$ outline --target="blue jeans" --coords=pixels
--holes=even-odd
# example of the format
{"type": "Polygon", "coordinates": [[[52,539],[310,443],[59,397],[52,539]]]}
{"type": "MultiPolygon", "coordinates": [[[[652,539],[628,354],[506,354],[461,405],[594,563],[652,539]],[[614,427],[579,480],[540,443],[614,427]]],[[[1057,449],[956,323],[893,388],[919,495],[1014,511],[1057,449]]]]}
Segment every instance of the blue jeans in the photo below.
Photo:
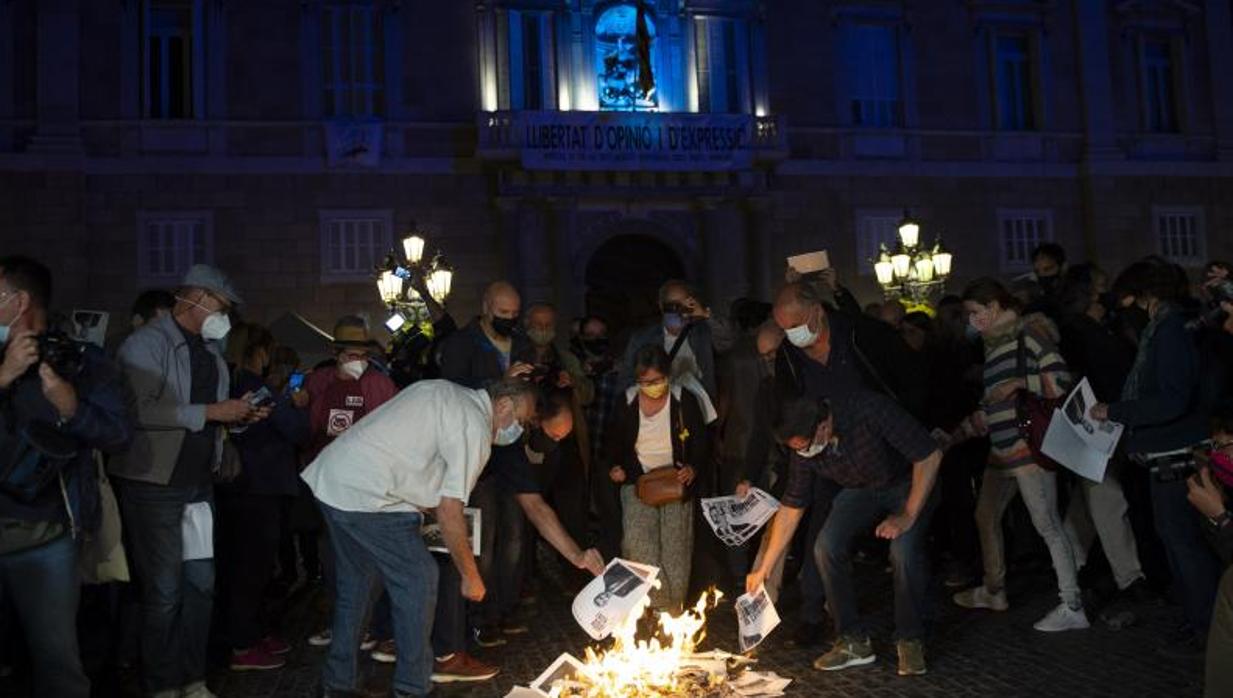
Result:
{"type": "Polygon", "coordinates": [[[358,648],[369,622],[377,585],[383,584],[391,602],[397,657],[393,687],[397,691],[414,695],[427,695],[431,688],[432,657],[430,638],[438,581],[437,566],[423,542],[420,532],[422,517],[419,513],[374,513],[341,511],[318,501],[328,527],[336,566],[335,597],[332,630],[333,638],[323,672],[323,685],[330,690],[356,691],[360,689],[358,648]]]}
{"type": "Polygon", "coordinates": [[[78,575],[76,541],[67,533],[53,541],[36,547],[0,556],[0,603],[7,594],[19,625],[23,628],[34,670],[34,695],[73,698],[89,698],[91,685],[83,670],[78,648],[76,619],[81,581],[78,575]]]}
{"type": "Polygon", "coordinates": [[[1188,489],[1185,480],[1162,483],[1152,479],[1151,496],[1157,532],[1164,546],[1175,589],[1181,600],[1187,621],[1196,633],[1205,636],[1210,624],[1219,579],[1223,569],[1207,541],[1200,522],[1199,515],[1189,503],[1187,496],[1188,489]]]}
{"type": "Polygon", "coordinates": [[[141,648],[144,686],[149,693],[177,689],[206,679],[207,643],[212,615],[215,571],[213,559],[183,561],[182,517],[187,503],[208,500],[211,492],[192,488],[180,488],[115,478],[124,527],[126,548],[141,595],[142,621],[141,648]]]}
{"type": "MultiPolygon", "coordinates": [[[[814,550],[815,560],[822,578],[838,635],[863,635],[867,632],[860,622],[852,579],[849,554],[853,537],[877,524],[887,516],[901,512],[906,504],[911,482],[907,480],[879,489],[842,489],[835,497],[831,511],[820,533],[814,550]]],[[[890,555],[894,575],[896,638],[900,640],[921,639],[924,635],[924,612],[927,601],[928,565],[925,547],[931,517],[937,503],[936,490],[930,496],[923,510],[911,529],[891,542],[890,555]]]]}

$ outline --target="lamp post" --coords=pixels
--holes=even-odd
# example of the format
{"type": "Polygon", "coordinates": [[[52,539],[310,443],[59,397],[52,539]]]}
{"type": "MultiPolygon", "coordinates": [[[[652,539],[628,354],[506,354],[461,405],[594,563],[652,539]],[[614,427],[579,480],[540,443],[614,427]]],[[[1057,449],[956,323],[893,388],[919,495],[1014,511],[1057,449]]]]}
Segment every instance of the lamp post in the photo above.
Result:
{"type": "Polygon", "coordinates": [[[413,285],[413,280],[420,279],[435,303],[443,306],[451,291],[454,269],[439,251],[426,259],[427,240],[414,231],[401,241],[401,252],[391,249],[376,270],[376,283],[379,296],[390,312],[390,317],[385,323],[390,332],[396,334],[408,328],[421,328],[432,321],[425,300],[413,285]]]}
{"type": "Polygon", "coordinates": [[[920,242],[920,224],[906,212],[898,228],[898,244],[893,254],[884,244],[880,248],[878,257],[871,262],[885,298],[890,299],[902,299],[915,304],[928,304],[945,289],[945,284],[952,270],[953,255],[943,248],[940,238],[936,239],[932,247],[921,247],[920,242]]]}

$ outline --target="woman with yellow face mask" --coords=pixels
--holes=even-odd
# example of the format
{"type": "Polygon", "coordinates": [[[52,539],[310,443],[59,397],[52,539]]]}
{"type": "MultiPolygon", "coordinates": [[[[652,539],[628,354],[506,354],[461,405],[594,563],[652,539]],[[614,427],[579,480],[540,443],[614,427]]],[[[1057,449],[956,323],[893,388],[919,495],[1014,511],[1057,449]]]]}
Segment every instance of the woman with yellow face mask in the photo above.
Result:
{"type": "Polygon", "coordinates": [[[616,406],[605,437],[610,479],[620,487],[623,516],[622,556],[629,560],[661,568],[662,587],[651,592],[652,605],[658,609],[680,611],[688,591],[693,543],[693,486],[701,477],[700,468],[709,468],[709,446],[702,408],[690,392],[670,383],[671,362],[662,346],[649,344],[640,348],[634,356],[636,383],[627,390],[625,403],[616,406]]]}

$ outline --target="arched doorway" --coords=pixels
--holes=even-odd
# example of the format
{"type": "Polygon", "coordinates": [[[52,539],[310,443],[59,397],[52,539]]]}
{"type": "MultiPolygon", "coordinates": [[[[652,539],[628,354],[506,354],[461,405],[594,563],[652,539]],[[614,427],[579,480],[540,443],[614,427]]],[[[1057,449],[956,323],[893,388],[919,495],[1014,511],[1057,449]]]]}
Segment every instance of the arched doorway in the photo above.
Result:
{"type": "Polygon", "coordinates": [[[653,321],[658,316],[657,295],[659,286],[668,279],[685,277],[684,265],[676,251],[656,238],[645,234],[617,234],[599,246],[588,261],[585,272],[587,313],[603,317],[609,324],[611,337],[620,341],[633,329],[653,321]]]}

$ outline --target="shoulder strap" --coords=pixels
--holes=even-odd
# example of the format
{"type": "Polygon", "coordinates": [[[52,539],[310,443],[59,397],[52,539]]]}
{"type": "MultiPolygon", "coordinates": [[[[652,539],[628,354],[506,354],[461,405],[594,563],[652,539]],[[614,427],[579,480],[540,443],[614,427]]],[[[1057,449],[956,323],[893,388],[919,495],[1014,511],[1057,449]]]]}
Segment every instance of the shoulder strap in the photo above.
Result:
{"type": "Polygon", "coordinates": [[[680,350],[694,324],[695,323],[689,323],[684,326],[674,342],[668,354],[669,364],[673,361],[680,350]]]}
{"type": "Polygon", "coordinates": [[[1027,378],[1026,355],[1025,331],[1021,330],[1017,337],[1016,358],[1016,377],[1027,378]]]}
{"type": "Polygon", "coordinates": [[[865,371],[869,374],[876,383],[878,388],[897,402],[900,402],[896,393],[885,381],[880,374],[860,348],[857,339],[855,329],[853,328],[851,339],[851,344],[854,354],[860,362],[865,371]]]}

